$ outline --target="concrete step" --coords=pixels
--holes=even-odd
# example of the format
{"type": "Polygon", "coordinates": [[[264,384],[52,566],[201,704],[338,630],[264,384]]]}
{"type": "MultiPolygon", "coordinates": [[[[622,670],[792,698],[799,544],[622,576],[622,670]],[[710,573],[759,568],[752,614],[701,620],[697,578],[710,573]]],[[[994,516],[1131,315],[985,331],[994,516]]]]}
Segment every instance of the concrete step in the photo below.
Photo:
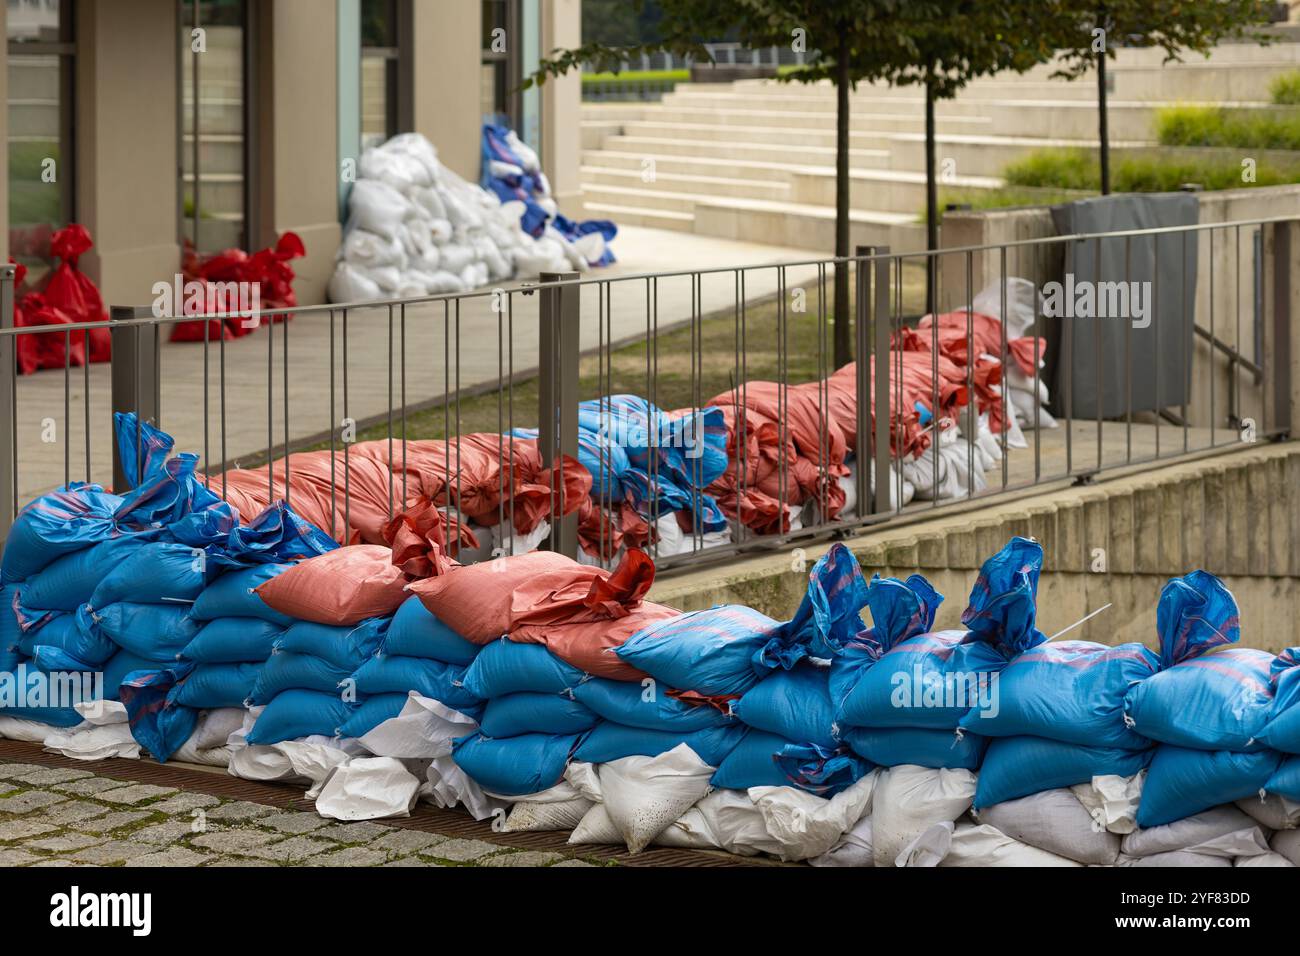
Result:
{"type": "Polygon", "coordinates": [[[621,225],[629,225],[689,232],[693,232],[695,219],[694,214],[645,207],[584,200],[584,208],[589,216],[596,218],[609,218],[621,225]]]}
{"type": "MultiPolygon", "coordinates": [[[[666,103],[643,119],[663,123],[714,126],[734,130],[756,127],[767,129],[785,129],[788,138],[797,138],[806,129],[834,131],[836,125],[835,109],[823,110],[811,108],[786,110],[752,106],[723,105],[684,106],[666,103]]],[[[869,131],[883,129],[924,129],[923,109],[914,113],[880,112],[858,109],[851,112],[850,130],[869,131]]],[[[954,126],[965,127],[967,132],[983,132],[988,123],[986,116],[945,114],[945,121],[954,126]]]]}
{"type": "Polygon", "coordinates": [[[682,174],[661,170],[656,162],[653,167],[632,169],[583,164],[579,170],[584,192],[594,187],[607,185],[618,186],[633,186],[669,192],[683,191],[722,196],[743,196],[787,201],[791,196],[790,182],[711,175],[682,174]]]}
{"type": "MultiPolygon", "coordinates": [[[[922,171],[854,169],[850,171],[850,203],[854,209],[868,209],[911,215],[914,219],[924,210],[926,199],[926,176],[922,171]]],[[[791,174],[790,202],[833,207],[836,200],[836,176],[833,169],[811,169],[791,174]]],[[[946,188],[978,191],[1000,189],[1005,183],[999,178],[955,174],[944,179],[942,185],[946,188]]]]}
{"type": "MultiPolygon", "coordinates": [[[[784,202],[719,198],[703,200],[696,205],[694,231],[701,234],[741,239],[763,236],[791,247],[826,253],[833,252],[835,245],[835,210],[831,207],[784,202]]],[[[850,240],[853,245],[887,245],[896,250],[916,250],[924,247],[924,230],[911,215],[855,209],[850,212],[850,240]]]]}
{"type": "MultiPolygon", "coordinates": [[[[645,156],[660,155],[715,158],[729,160],[759,159],[792,163],[820,165],[834,165],[834,148],[793,144],[782,145],[741,142],[693,142],[679,138],[619,136],[607,137],[605,149],[626,153],[634,153],[645,156]]],[[[861,160],[882,162],[888,159],[888,150],[850,148],[850,162],[855,165],[861,160]]]]}
{"type": "MultiPolygon", "coordinates": [[[[693,140],[732,141],[739,139],[752,143],[787,144],[791,142],[792,134],[790,128],[779,126],[746,126],[742,128],[685,120],[658,119],[631,121],[621,124],[621,132],[627,135],[661,137],[677,135],[693,140]]],[[[876,116],[869,128],[850,128],[850,144],[862,148],[877,147],[880,139],[901,132],[924,134],[924,124],[900,117],[876,116]]],[[[827,147],[834,147],[836,140],[836,127],[832,124],[826,128],[799,129],[797,139],[800,144],[827,147]]],[[[970,128],[970,136],[986,132],[987,121],[982,119],[977,122],[945,123],[945,127],[970,128]]]]}
{"type": "MultiPolygon", "coordinates": [[[[726,177],[730,174],[749,180],[762,182],[788,183],[790,174],[794,171],[809,168],[807,164],[775,162],[770,160],[717,158],[700,156],[634,153],[611,150],[585,150],[581,161],[584,165],[640,172],[652,161],[656,172],[690,176],[726,177]]],[[[872,157],[864,163],[874,169],[884,157],[872,157]]]]}

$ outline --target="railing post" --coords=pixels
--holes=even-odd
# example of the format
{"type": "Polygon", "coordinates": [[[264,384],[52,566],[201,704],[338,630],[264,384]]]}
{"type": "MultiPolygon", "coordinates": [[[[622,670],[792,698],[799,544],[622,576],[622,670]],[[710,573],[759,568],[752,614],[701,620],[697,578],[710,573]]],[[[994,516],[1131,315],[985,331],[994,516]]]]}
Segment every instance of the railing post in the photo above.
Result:
{"type": "Polygon", "coordinates": [[[1294,301],[1297,291],[1294,277],[1297,255],[1300,251],[1300,220],[1277,222],[1272,226],[1273,272],[1273,322],[1269,341],[1263,355],[1255,355],[1258,364],[1267,368],[1272,380],[1272,420],[1267,423],[1267,427],[1289,435],[1293,433],[1293,413],[1300,402],[1292,390],[1292,364],[1294,301]]]}
{"type": "Polygon", "coordinates": [[[869,413],[870,395],[871,344],[869,318],[869,303],[871,299],[871,264],[863,260],[874,253],[875,247],[859,245],[856,249],[854,313],[856,392],[858,413],[856,421],[855,455],[857,464],[856,477],[857,515],[861,517],[872,511],[870,463],[871,434],[869,413]]]}
{"type": "MultiPolygon", "coordinates": [[[[115,327],[111,328],[111,404],[113,412],[135,412],[138,424],[145,421],[160,427],[161,406],[159,348],[160,326],[156,323],[115,327]]],[[[115,322],[152,317],[153,313],[150,306],[112,306],[109,318],[115,322]]],[[[113,440],[113,489],[121,495],[129,486],[117,442],[113,440]]],[[[135,471],[138,476],[143,463],[137,461],[135,471]]],[[[136,447],[141,450],[142,443],[137,440],[136,447]]]]}
{"type": "MultiPolygon", "coordinates": [[[[881,258],[874,262],[874,287],[873,306],[874,352],[875,440],[874,445],[875,483],[874,513],[883,514],[891,512],[890,495],[892,480],[890,433],[891,418],[890,405],[890,343],[892,331],[890,317],[890,262],[888,258],[881,258]]],[[[878,254],[887,256],[890,247],[882,246],[875,249],[878,254]]]]}
{"type": "MultiPolygon", "coordinates": [[[[16,439],[15,429],[16,405],[16,337],[12,335],[0,336],[0,542],[6,542],[15,516],[17,500],[15,463],[16,439]]],[[[16,267],[12,264],[0,265],[0,328],[12,328],[14,324],[15,290],[16,267]]]]}
{"type": "Polygon", "coordinates": [[[580,303],[580,287],[576,285],[552,285],[578,279],[578,272],[540,274],[539,329],[539,445],[544,466],[550,469],[558,460],[561,470],[561,480],[551,517],[550,549],[576,559],[578,549],[578,514],[563,515],[563,455],[576,460],[578,447],[578,403],[580,303]]]}

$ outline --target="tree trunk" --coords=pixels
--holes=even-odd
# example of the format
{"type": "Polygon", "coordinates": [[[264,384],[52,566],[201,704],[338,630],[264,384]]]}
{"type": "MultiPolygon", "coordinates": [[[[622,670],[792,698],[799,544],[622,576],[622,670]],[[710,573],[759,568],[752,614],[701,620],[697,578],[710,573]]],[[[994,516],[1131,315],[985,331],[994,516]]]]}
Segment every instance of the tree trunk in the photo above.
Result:
{"type": "MultiPolygon", "coordinates": [[[[850,181],[849,177],[850,51],[847,31],[841,31],[838,47],[836,69],[837,105],[836,146],[836,210],[835,255],[839,260],[850,256],[850,181]]],[[[852,361],[852,332],[849,293],[849,265],[841,263],[834,268],[834,364],[838,369],[852,361]]]]}
{"type": "MultiPolygon", "coordinates": [[[[933,251],[939,248],[939,218],[937,197],[935,112],[935,99],[931,85],[926,83],[925,116],[926,192],[927,226],[927,249],[933,251]]],[[[929,256],[927,262],[926,309],[929,314],[936,313],[938,257],[929,256]]]]}
{"type": "Polygon", "coordinates": [[[1110,176],[1110,159],[1109,155],[1107,98],[1106,53],[1104,47],[1097,55],[1098,96],[1099,118],[1099,157],[1101,194],[1106,195],[1111,193],[1110,176]]]}

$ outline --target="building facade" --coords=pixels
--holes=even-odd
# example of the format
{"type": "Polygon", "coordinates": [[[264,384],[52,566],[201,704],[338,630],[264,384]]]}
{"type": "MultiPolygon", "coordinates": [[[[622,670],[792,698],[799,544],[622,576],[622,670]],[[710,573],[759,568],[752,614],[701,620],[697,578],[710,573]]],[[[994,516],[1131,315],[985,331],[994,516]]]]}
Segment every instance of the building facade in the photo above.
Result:
{"type": "Polygon", "coordinates": [[[49,234],[69,221],[86,225],[96,244],[79,262],[112,304],[147,303],[152,283],[175,275],[188,247],[203,255],[234,247],[252,251],[272,244],[286,230],[300,234],[308,253],[295,264],[300,302],[321,302],[342,233],[350,173],[362,148],[399,132],[416,131],[430,138],[447,166],[470,181],[479,180],[480,126],[487,116],[509,124],[540,153],[558,199],[577,199],[580,89],[576,75],[526,91],[518,86],[544,51],[581,42],[580,0],[8,0],[5,6],[4,127],[8,148],[0,158],[9,189],[0,196],[0,235],[6,254],[27,265],[34,286],[48,265],[49,234]]]}

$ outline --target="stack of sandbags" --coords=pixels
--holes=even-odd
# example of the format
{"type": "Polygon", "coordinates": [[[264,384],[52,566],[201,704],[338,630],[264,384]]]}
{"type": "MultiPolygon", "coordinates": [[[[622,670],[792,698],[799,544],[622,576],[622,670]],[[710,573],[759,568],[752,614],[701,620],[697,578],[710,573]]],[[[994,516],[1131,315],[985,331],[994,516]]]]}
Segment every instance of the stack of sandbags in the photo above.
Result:
{"type": "Polygon", "coordinates": [[[1217,806],[1253,796],[1263,791],[1282,761],[1282,754],[1259,741],[1275,704],[1270,676],[1275,655],[1263,651],[1229,646],[1240,640],[1238,608],[1232,594],[1215,578],[1204,571],[1196,571],[1170,582],[1163,590],[1157,612],[1161,636],[1161,671],[1132,687],[1125,698],[1125,716],[1137,733],[1159,743],[1152,758],[1137,817],[1140,827],[1158,827],[1217,806]]]}
{"type": "Polygon", "coordinates": [[[520,201],[502,203],[495,195],[460,178],[440,163],[435,147],[420,134],[404,133],[363,152],[349,196],[349,218],[328,293],[333,302],[348,302],[462,292],[518,276],[523,277],[545,271],[585,271],[588,261],[579,250],[556,232],[536,239],[520,227],[526,206],[520,201]]]}

